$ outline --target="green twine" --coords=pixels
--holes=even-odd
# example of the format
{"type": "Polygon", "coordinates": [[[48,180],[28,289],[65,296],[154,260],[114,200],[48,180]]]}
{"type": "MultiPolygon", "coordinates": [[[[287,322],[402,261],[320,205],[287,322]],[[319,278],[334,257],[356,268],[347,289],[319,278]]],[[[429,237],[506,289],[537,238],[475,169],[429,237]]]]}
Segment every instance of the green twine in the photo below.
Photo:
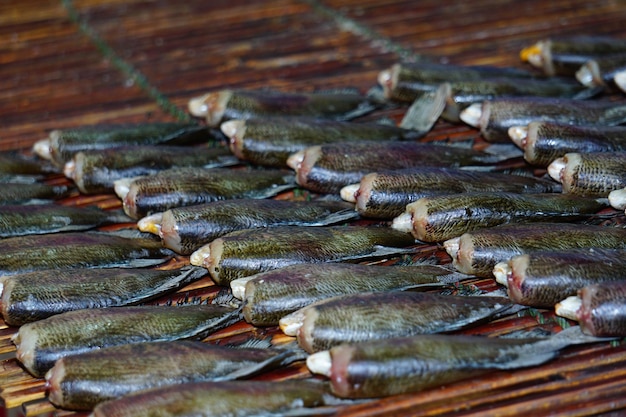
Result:
{"type": "Polygon", "coordinates": [[[104,57],[110,61],[114,66],[129,78],[143,91],[156,102],[158,106],[181,122],[191,122],[191,117],[186,112],[182,110],[174,104],[163,94],[155,87],[151,85],[147,78],[137,69],[132,65],[121,58],[79,15],[71,0],[61,0],[63,5],[67,11],[70,20],[76,24],[84,35],[87,36],[104,57]]]}

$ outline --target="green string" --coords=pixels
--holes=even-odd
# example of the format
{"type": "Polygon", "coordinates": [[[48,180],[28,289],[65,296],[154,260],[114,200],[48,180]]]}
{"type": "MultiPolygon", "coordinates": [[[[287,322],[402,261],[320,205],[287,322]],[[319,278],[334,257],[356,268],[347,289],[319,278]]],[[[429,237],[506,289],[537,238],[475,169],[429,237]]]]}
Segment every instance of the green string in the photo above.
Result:
{"type": "Polygon", "coordinates": [[[191,122],[191,116],[174,104],[163,94],[155,87],[151,85],[147,78],[137,69],[132,65],[121,58],[79,15],[78,11],[74,7],[72,0],[61,0],[63,5],[67,11],[69,17],[79,28],[82,33],[87,36],[104,57],[110,61],[114,66],[129,78],[143,91],[156,102],[158,106],[181,122],[191,122]]]}

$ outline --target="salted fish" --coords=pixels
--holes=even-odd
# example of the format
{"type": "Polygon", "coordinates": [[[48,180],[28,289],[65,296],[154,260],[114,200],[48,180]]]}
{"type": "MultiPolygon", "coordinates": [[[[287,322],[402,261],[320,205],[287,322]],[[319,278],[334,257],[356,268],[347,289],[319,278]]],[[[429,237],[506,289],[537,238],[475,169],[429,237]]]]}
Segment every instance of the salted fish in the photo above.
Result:
{"type": "Polygon", "coordinates": [[[555,308],[556,314],[578,321],[583,333],[600,337],[626,337],[626,280],[619,281],[606,281],[587,285],[578,291],[578,295],[569,297],[556,304],[555,308]]]}
{"type": "Polygon", "coordinates": [[[394,125],[378,123],[358,123],[315,118],[275,116],[247,119],[236,119],[224,122],[220,127],[224,134],[230,138],[230,148],[234,155],[243,160],[259,165],[281,168],[287,168],[287,160],[290,155],[311,146],[330,143],[365,140],[387,141],[396,140],[414,140],[424,136],[427,132],[400,128],[394,125]]]}
{"type": "Polygon", "coordinates": [[[548,173],[555,180],[561,182],[564,193],[580,196],[593,197],[608,197],[610,192],[626,187],[626,150],[614,152],[568,153],[560,158],[555,159],[548,167],[548,173]]]}
{"type": "Polygon", "coordinates": [[[556,159],[574,151],[580,153],[626,151],[626,127],[622,126],[586,125],[573,125],[564,123],[548,122],[532,122],[525,126],[515,126],[509,129],[508,133],[512,141],[524,150],[524,159],[531,164],[546,167],[556,159]]]}
{"type": "Polygon", "coordinates": [[[2,183],[0,189],[0,205],[15,204],[47,203],[53,200],[61,199],[70,195],[73,190],[72,188],[64,185],[52,185],[37,183],[10,182],[8,183],[2,183]]]}
{"type": "Polygon", "coordinates": [[[282,317],[319,300],[341,295],[364,292],[399,290],[422,288],[426,290],[445,286],[463,279],[468,276],[458,274],[441,265],[386,266],[346,263],[318,263],[316,264],[297,264],[233,280],[230,284],[234,296],[243,300],[242,314],[246,321],[256,326],[268,326],[277,325],[282,317]]]}
{"type": "Polygon", "coordinates": [[[209,168],[235,165],[240,162],[226,147],[220,146],[178,146],[136,145],[110,149],[92,150],[81,151],[73,155],[72,159],[65,164],[64,173],[68,178],[72,179],[80,191],[86,194],[107,193],[114,191],[114,181],[123,178],[128,178],[151,175],[163,170],[178,167],[198,167],[209,168]]]}
{"type": "Polygon", "coordinates": [[[354,205],[342,201],[320,200],[300,201],[268,199],[253,199],[246,198],[234,200],[222,200],[194,206],[173,208],[164,212],[145,217],[138,222],[139,230],[157,232],[164,245],[178,253],[188,255],[214,239],[236,230],[284,225],[319,226],[345,222],[357,218],[358,214],[354,209],[354,205]]]}
{"type": "Polygon", "coordinates": [[[48,399],[55,405],[64,409],[81,410],[92,410],[98,403],[118,398],[142,390],[183,383],[218,380],[222,381],[230,379],[234,376],[238,378],[248,377],[304,359],[304,354],[292,349],[240,347],[226,347],[198,341],[184,340],[149,342],[108,347],[61,358],[55,364],[46,374],[46,385],[48,389],[48,399]]]}
{"type": "Polygon", "coordinates": [[[582,125],[617,125],[626,122],[626,103],[606,100],[584,100],[561,98],[531,97],[503,97],[472,104],[461,113],[460,118],[468,124],[480,129],[483,138],[490,142],[497,142],[510,143],[509,129],[516,126],[524,126],[534,121],[550,121],[569,124],[582,125]]]}
{"type": "Polygon", "coordinates": [[[210,304],[193,304],[177,306],[155,305],[129,306],[74,310],[22,325],[12,339],[17,348],[16,357],[33,376],[42,377],[60,358],[106,347],[127,344],[185,339],[200,339],[239,320],[238,310],[232,307],[210,304]]]}
{"type": "Polygon", "coordinates": [[[296,186],[293,176],[288,171],[278,170],[212,168],[208,169],[198,168],[171,168],[151,176],[119,180],[115,181],[115,190],[118,196],[122,199],[124,211],[131,217],[137,219],[153,213],[166,211],[170,208],[200,204],[218,200],[248,198],[267,198],[292,188],[296,186]]]}
{"type": "Polygon", "coordinates": [[[49,204],[25,205],[0,205],[0,238],[37,234],[41,234],[72,231],[87,230],[108,224],[123,223],[129,223],[133,221],[122,213],[102,210],[97,207],[88,207],[66,206],[51,203],[49,204]]]}
{"type": "Polygon", "coordinates": [[[472,274],[484,277],[493,277],[493,268],[497,263],[510,260],[514,256],[541,250],[557,250],[573,248],[626,248],[626,229],[615,227],[607,227],[581,224],[559,223],[546,223],[512,224],[498,226],[466,233],[459,237],[444,241],[444,247],[453,260],[454,265],[461,273],[472,274]]]}
{"type": "Polygon", "coordinates": [[[626,49],[624,52],[594,57],[586,61],[575,73],[576,79],[582,84],[589,87],[605,87],[612,88],[617,87],[624,91],[625,84],[623,83],[623,79],[620,75],[626,71],[626,49]]]}
{"type": "Polygon", "coordinates": [[[191,123],[158,122],[150,123],[122,124],[105,124],[89,125],[72,128],[54,130],[50,132],[49,137],[35,143],[33,149],[36,154],[45,159],[50,160],[57,166],[61,168],[70,160],[75,153],[86,150],[110,148],[129,145],[168,144],[177,145],[203,142],[216,140],[216,133],[205,126],[191,123]]]}
{"type": "Polygon", "coordinates": [[[6,324],[17,326],[30,322],[40,320],[62,312],[88,308],[98,308],[138,304],[172,292],[206,275],[206,270],[198,267],[186,266],[178,269],[166,270],[139,268],[106,268],[88,269],[82,268],[45,270],[9,276],[4,278],[1,283],[2,292],[0,300],[0,310],[6,324]]]}
{"type": "Polygon", "coordinates": [[[608,206],[606,202],[598,199],[560,194],[525,194],[494,192],[464,193],[425,197],[419,199],[407,205],[405,212],[393,220],[392,227],[398,230],[412,233],[417,240],[428,242],[441,242],[477,229],[512,223],[549,222],[571,222],[588,218],[608,206]]]}
{"type": "Polygon", "coordinates": [[[509,260],[498,264],[494,267],[494,274],[499,282],[507,287],[509,296],[514,302],[539,308],[552,308],[558,302],[569,296],[573,296],[584,286],[606,281],[626,281],[626,249],[586,248],[584,249],[575,249],[539,251],[515,256],[509,260]]]}
{"type": "Polygon", "coordinates": [[[364,141],[362,142],[330,144],[310,147],[290,156],[287,162],[290,167],[296,171],[296,180],[299,185],[309,190],[320,193],[340,193],[341,188],[347,185],[358,183],[366,174],[379,171],[426,167],[446,167],[451,168],[473,166],[489,166],[506,159],[506,157],[458,147],[416,142],[378,142],[364,141]]]}
{"type": "Polygon", "coordinates": [[[190,260],[191,264],[207,268],[213,280],[219,285],[229,285],[232,280],[277,268],[300,263],[338,262],[370,258],[386,255],[390,256],[413,251],[408,247],[414,244],[414,239],[410,234],[397,231],[387,227],[336,226],[305,227],[299,226],[279,226],[263,229],[246,229],[229,233],[200,248],[191,255],[190,260]]]}
{"type": "Polygon", "coordinates": [[[343,343],[359,343],[364,341],[423,334],[447,332],[483,323],[512,308],[513,304],[507,297],[475,296],[458,296],[408,291],[385,291],[387,292],[361,293],[337,296],[315,302],[280,319],[280,327],[287,335],[296,336],[299,345],[309,353],[325,350],[343,343]]]}
{"type": "Polygon", "coordinates": [[[333,394],[343,398],[359,398],[380,397],[421,391],[477,376],[495,370],[510,370],[542,364],[556,357],[561,349],[576,344],[606,342],[606,340],[582,334],[578,326],[572,326],[546,339],[526,338],[503,338],[462,335],[446,335],[434,334],[340,345],[311,355],[307,359],[307,365],[311,372],[329,377],[333,394]]]}
{"type": "Polygon", "coordinates": [[[90,417],[147,417],[157,415],[163,417],[184,416],[208,417],[283,416],[291,410],[315,413],[314,407],[333,404],[337,401],[330,395],[328,386],[317,381],[298,379],[280,381],[228,381],[188,383],[154,389],[125,396],[117,400],[108,401],[96,406],[90,417]]]}
{"type": "Polygon", "coordinates": [[[161,264],[170,258],[173,254],[169,249],[163,248],[160,242],[152,239],[125,237],[110,233],[91,232],[87,231],[13,237],[0,240],[0,275],[10,275],[44,269],[98,267],[140,267],[161,264]]]}
{"type": "Polygon", "coordinates": [[[189,111],[193,116],[204,118],[209,126],[217,126],[223,121],[233,119],[247,119],[258,117],[279,115],[288,116],[302,116],[328,118],[336,120],[349,120],[375,110],[379,105],[355,90],[305,93],[306,92],[285,92],[273,90],[262,90],[227,89],[216,91],[191,99],[188,104],[189,111]]]}
{"type": "Polygon", "coordinates": [[[543,179],[536,177],[490,172],[484,172],[445,168],[416,168],[391,172],[373,172],[363,176],[359,183],[346,186],[341,189],[340,195],[344,200],[356,203],[356,208],[360,215],[364,217],[390,219],[400,215],[404,212],[407,205],[423,197],[445,194],[492,191],[523,193],[542,193],[561,192],[561,185],[549,179],[543,179]]]}

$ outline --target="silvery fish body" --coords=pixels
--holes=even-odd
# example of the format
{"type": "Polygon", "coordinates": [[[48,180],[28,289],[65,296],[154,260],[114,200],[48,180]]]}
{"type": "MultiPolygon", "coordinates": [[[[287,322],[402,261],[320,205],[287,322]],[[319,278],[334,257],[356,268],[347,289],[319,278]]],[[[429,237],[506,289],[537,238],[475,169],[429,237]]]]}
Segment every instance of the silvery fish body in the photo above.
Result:
{"type": "Polygon", "coordinates": [[[464,193],[425,197],[407,205],[405,213],[395,218],[392,227],[410,231],[416,239],[427,242],[439,242],[453,238],[473,230],[511,223],[550,222],[570,222],[590,217],[609,205],[596,199],[560,194],[525,194],[496,192],[464,193]]]}
{"type": "Polygon", "coordinates": [[[626,248],[626,229],[580,224],[558,223],[546,223],[511,224],[498,226],[466,233],[457,238],[450,239],[443,244],[450,255],[456,268],[461,272],[486,277],[492,277],[493,268],[499,262],[507,261],[514,256],[541,250],[557,250],[575,248],[626,248]]]}
{"type": "Polygon", "coordinates": [[[221,129],[230,139],[230,147],[232,152],[241,159],[259,165],[283,168],[288,167],[286,161],[290,155],[311,146],[330,143],[366,140],[384,141],[399,140],[414,140],[424,136],[425,132],[400,128],[394,125],[375,123],[362,123],[346,122],[315,118],[291,117],[265,117],[246,120],[233,120],[222,123],[221,129]]]}
{"type": "Polygon", "coordinates": [[[337,226],[304,227],[298,226],[279,226],[263,229],[247,229],[229,233],[200,248],[191,255],[190,263],[207,268],[213,280],[219,285],[229,285],[232,280],[277,268],[300,263],[338,262],[376,257],[384,254],[390,255],[411,252],[406,248],[414,244],[414,239],[409,233],[399,232],[388,227],[337,226]]]}
{"type": "Polygon", "coordinates": [[[443,168],[417,168],[415,169],[392,172],[373,172],[364,176],[357,186],[351,186],[348,201],[352,201],[352,196],[356,201],[357,211],[364,217],[391,219],[403,213],[407,205],[423,197],[445,194],[492,191],[523,193],[543,193],[560,192],[560,185],[554,181],[526,176],[443,168]]]}
{"type": "Polygon", "coordinates": [[[47,203],[50,200],[57,200],[69,196],[72,191],[70,187],[62,185],[50,185],[38,183],[28,183],[10,182],[8,183],[2,183],[0,189],[0,205],[13,204],[23,204],[42,201],[47,203]]]}
{"type": "Polygon", "coordinates": [[[369,340],[408,336],[412,335],[447,332],[457,330],[484,322],[512,308],[514,304],[505,297],[439,295],[441,294],[407,291],[386,291],[388,292],[364,293],[344,295],[318,301],[282,318],[280,322],[282,328],[290,334],[299,325],[296,332],[298,344],[309,353],[325,350],[343,343],[358,343],[369,340]]]}
{"type": "Polygon", "coordinates": [[[75,410],[90,410],[99,403],[118,398],[142,390],[183,383],[230,379],[228,374],[237,373],[238,377],[249,376],[286,365],[302,357],[296,351],[262,348],[228,347],[190,340],[178,340],[176,341],[150,342],[109,347],[61,358],[55,364],[46,374],[49,400],[58,407],[75,410]]]}
{"type": "MultiPolygon", "coordinates": [[[[181,254],[188,255],[202,246],[221,236],[237,230],[285,225],[314,226],[319,226],[348,221],[359,217],[353,205],[345,202],[320,200],[300,201],[265,199],[239,199],[215,201],[206,204],[174,208],[155,216],[160,224],[159,233],[165,246],[181,254]]],[[[144,220],[150,221],[150,216],[144,220]]]]}
{"type": "Polygon", "coordinates": [[[552,178],[561,182],[564,193],[580,196],[593,197],[607,197],[611,191],[626,188],[626,150],[613,152],[575,153],[567,153],[563,157],[555,159],[548,167],[548,172],[552,178]]]}
{"type": "Polygon", "coordinates": [[[581,301],[581,306],[577,313],[577,318],[583,332],[594,336],[603,337],[622,337],[626,336],[626,281],[610,281],[596,283],[586,286],[579,290],[579,294],[581,301]]]}
{"type": "Polygon", "coordinates": [[[316,381],[292,379],[281,381],[230,381],[187,383],[140,392],[100,404],[94,410],[90,417],[149,417],[153,416],[168,417],[180,416],[209,417],[257,416],[276,417],[288,415],[288,411],[299,411],[315,413],[314,407],[332,403],[332,398],[326,385],[316,381]]]}
{"type": "Polygon", "coordinates": [[[42,320],[22,325],[12,339],[17,347],[16,357],[32,375],[39,377],[44,376],[57,360],[63,357],[106,347],[127,344],[185,339],[201,339],[212,333],[238,321],[238,311],[230,307],[209,304],[176,306],[152,305],[115,307],[75,310],[55,315],[42,320]]]}
{"type": "Polygon", "coordinates": [[[626,249],[588,248],[590,249],[573,249],[553,251],[540,251],[516,256],[508,260],[508,266],[505,277],[509,296],[514,302],[539,308],[552,308],[558,302],[569,296],[575,295],[578,290],[585,286],[604,281],[626,280],[626,249]]]}
{"type": "Polygon", "coordinates": [[[428,289],[440,287],[466,277],[455,274],[445,267],[434,265],[398,266],[384,266],[348,263],[318,263],[316,264],[297,264],[261,273],[248,277],[232,281],[233,294],[240,293],[244,302],[242,312],[246,321],[256,326],[266,326],[277,325],[281,317],[322,299],[341,295],[364,292],[384,291],[423,288],[428,289]]]}
{"type": "Polygon", "coordinates": [[[163,248],[159,241],[143,238],[130,238],[107,233],[85,232],[68,232],[64,233],[12,237],[0,240],[0,275],[10,275],[44,269],[66,268],[103,267],[134,267],[156,265],[164,262],[174,254],[168,249],[163,248]]]}
{"type": "Polygon", "coordinates": [[[210,168],[234,165],[240,162],[226,147],[188,146],[175,146],[137,145],[109,149],[81,151],[75,154],[71,160],[65,164],[64,172],[67,177],[73,180],[80,191],[86,194],[106,193],[114,191],[114,181],[123,178],[128,178],[155,174],[160,171],[176,167],[197,167],[210,168]]]}
{"type": "MultiPolygon", "coordinates": [[[[122,185],[123,191],[117,193],[123,201],[124,210],[130,217],[138,219],[152,213],[165,211],[171,208],[201,204],[218,200],[248,198],[266,198],[295,187],[293,175],[286,171],[278,170],[265,170],[245,169],[239,170],[223,168],[204,169],[200,168],[176,168],[163,171],[151,176],[129,180],[127,185],[122,185]]],[[[120,184],[126,184],[126,180],[117,180],[116,185],[116,192],[120,184]]]]}
{"type": "Polygon", "coordinates": [[[58,204],[38,204],[36,205],[0,205],[0,238],[37,234],[41,234],[72,231],[86,230],[109,224],[129,222],[133,221],[122,214],[102,210],[96,207],[63,206],[58,204]]]}
{"type": "Polygon", "coordinates": [[[296,172],[296,180],[299,185],[314,192],[325,193],[339,193],[342,187],[359,182],[363,176],[371,172],[426,167],[446,167],[450,168],[470,166],[489,166],[506,159],[500,156],[458,147],[415,142],[364,142],[330,144],[310,147],[289,157],[288,163],[296,172]]]}
{"type": "Polygon", "coordinates": [[[104,268],[86,269],[82,268],[46,270],[15,275],[5,278],[2,282],[2,294],[0,300],[0,310],[6,324],[17,326],[46,318],[50,316],[68,311],[89,308],[98,308],[136,304],[148,301],[173,291],[206,275],[206,269],[187,266],[177,270],[163,270],[140,268],[104,268]]]}
{"type": "Polygon", "coordinates": [[[153,122],[147,123],[108,125],[109,124],[83,126],[74,128],[55,130],[50,133],[48,139],[35,144],[34,149],[37,154],[44,158],[49,159],[56,165],[62,168],[72,157],[77,152],[87,150],[111,148],[128,145],[181,144],[196,143],[215,139],[215,133],[201,125],[186,123],[153,122]]]}

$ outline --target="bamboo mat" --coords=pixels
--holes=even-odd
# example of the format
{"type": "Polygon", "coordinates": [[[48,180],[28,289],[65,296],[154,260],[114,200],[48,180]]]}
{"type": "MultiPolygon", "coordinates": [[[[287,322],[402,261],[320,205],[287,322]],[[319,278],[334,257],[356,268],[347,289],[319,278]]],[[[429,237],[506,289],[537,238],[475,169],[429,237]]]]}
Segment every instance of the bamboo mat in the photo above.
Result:
{"type": "MultiPolygon", "coordinates": [[[[522,67],[518,51],[538,40],[556,35],[589,34],[625,37],[626,7],[625,1],[539,0],[516,1],[478,0],[468,2],[379,0],[292,1],[204,0],[6,0],[0,3],[0,150],[22,150],[28,153],[31,145],[54,129],[96,123],[185,120],[187,100],[210,90],[229,87],[252,88],[267,87],[284,90],[307,91],[352,86],[364,91],[375,85],[378,72],[401,60],[430,59],[441,62],[522,67]]],[[[413,395],[400,396],[340,409],[339,416],[509,416],[526,414],[579,416],[594,415],[621,415],[626,408],[626,348],[619,344],[605,344],[567,349],[559,359],[539,367],[512,372],[498,372],[413,395]]],[[[44,381],[31,378],[12,358],[0,363],[0,396],[13,415],[82,415],[54,409],[45,399],[44,381]]],[[[551,311],[533,310],[471,331],[492,336],[518,329],[541,327],[553,329],[569,323],[556,319],[551,311]]],[[[259,329],[240,323],[210,337],[210,342],[257,336],[284,338],[276,329],[259,329]]],[[[439,121],[429,139],[479,139],[478,130],[439,121]]],[[[119,208],[119,201],[113,195],[71,197],[66,204],[119,208]]],[[[209,298],[218,292],[208,278],[181,291],[178,299],[209,298]]],[[[275,379],[310,376],[302,363],[261,377],[275,379]]],[[[0,326],[0,354],[11,356],[13,349],[9,339],[16,329],[0,326]]],[[[477,280],[474,284],[483,289],[495,289],[492,280],[477,280]]],[[[169,268],[188,262],[184,257],[170,262],[169,268]]],[[[50,182],[67,181],[57,177],[50,182]]]]}

